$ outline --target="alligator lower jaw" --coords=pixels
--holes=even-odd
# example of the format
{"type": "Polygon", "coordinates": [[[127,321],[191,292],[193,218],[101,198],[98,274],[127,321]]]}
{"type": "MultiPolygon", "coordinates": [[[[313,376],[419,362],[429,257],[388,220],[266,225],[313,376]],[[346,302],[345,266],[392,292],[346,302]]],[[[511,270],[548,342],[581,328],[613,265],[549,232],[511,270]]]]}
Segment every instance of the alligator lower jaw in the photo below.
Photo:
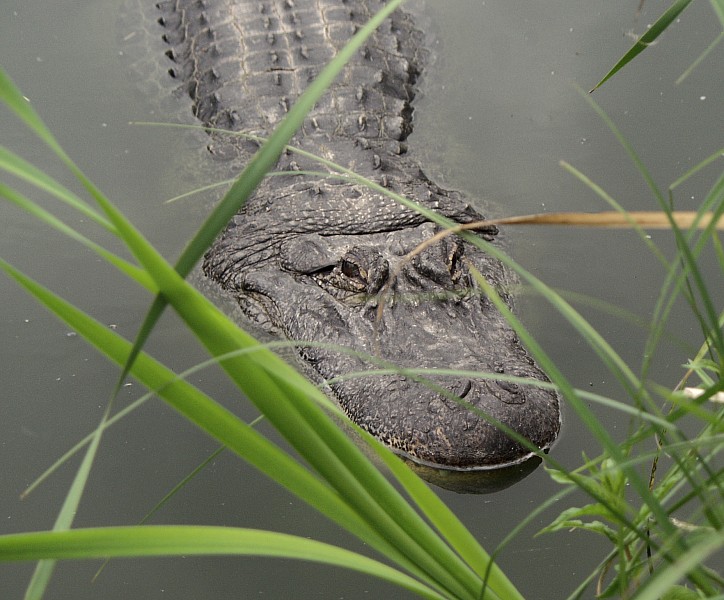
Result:
{"type": "Polygon", "coordinates": [[[532,473],[540,466],[542,459],[532,453],[517,462],[504,466],[484,468],[472,468],[463,470],[452,468],[442,468],[436,465],[428,465],[403,454],[399,454],[411,470],[415,472],[423,479],[437,486],[457,493],[476,494],[487,494],[501,491],[517,483],[532,473]]]}
{"type": "MultiPolygon", "coordinates": [[[[442,464],[420,458],[386,443],[387,448],[395,454],[414,472],[424,480],[440,488],[462,494],[485,494],[496,493],[514,485],[534,472],[544,462],[539,454],[547,454],[555,442],[555,440],[537,452],[527,452],[510,461],[493,464],[460,466],[442,464]]],[[[379,458],[359,436],[347,425],[342,425],[363,451],[383,469],[384,465],[379,458]]]]}
{"type": "Polygon", "coordinates": [[[547,454],[552,444],[541,449],[537,452],[529,452],[511,461],[498,464],[461,466],[441,464],[422,459],[397,448],[391,448],[392,451],[409,463],[424,469],[431,469],[437,471],[446,471],[458,473],[486,473],[506,470],[523,464],[537,458],[540,460],[540,453],[547,454]]]}

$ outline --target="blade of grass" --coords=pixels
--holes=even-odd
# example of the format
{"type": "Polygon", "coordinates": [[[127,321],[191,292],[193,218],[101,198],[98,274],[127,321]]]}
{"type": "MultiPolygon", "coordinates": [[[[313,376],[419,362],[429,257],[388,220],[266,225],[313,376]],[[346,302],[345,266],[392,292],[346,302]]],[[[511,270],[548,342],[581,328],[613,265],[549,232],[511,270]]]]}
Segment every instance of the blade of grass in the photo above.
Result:
{"type": "Polygon", "coordinates": [[[720,24],[724,27],[724,0],[710,0],[710,3],[713,9],[719,20],[720,24]]]}
{"type": "Polygon", "coordinates": [[[720,23],[723,30],[695,61],[682,74],[675,82],[678,85],[701,63],[724,38],[724,0],[710,0],[710,4],[720,23]]]}
{"type": "MultiPolygon", "coordinates": [[[[75,444],[59,458],[24,490],[20,497],[22,500],[30,494],[61,466],[90,442],[93,436],[92,432],[75,444]]],[[[104,424],[104,429],[113,425],[137,409],[147,401],[158,394],[152,390],[111,416],[104,424]]],[[[226,357],[220,357],[201,362],[175,376],[175,380],[186,380],[192,375],[207,367],[218,365],[219,361],[226,357]]],[[[271,349],[291,346],[290,342],[269,342],[262,346],[271,349]]],[[[238,353],[253,352],[254,348],[238,350],[234,354],[238,353]]],[[[258,419],[249,425],[254,426],[258,419]]]]}
{"type": "MultiPolygon", "coordinates": [[[[29,100],[22,95],[4,70],[0,69],[0,100],[4,103],[66,164],[76,174],[80,172],[32,107],[29,100]]],[[[82,180],[86,180],[83,175],[82,180]]]]}
{"type": "Polygon", "coordinates": [[[170,204],[191,196],[196,194],[200,194],[209,191],[223,187],[230,187],[237,179],[228,179],[203,186],[168,199],[164,201],[164,204],[170,204]]]}
{"type": "Polygon", "coordinates": [[[0,146],[0,168],[15,176],[52,195],[115,235],[114,227],[100,214],[89,206],[77,196],[41,170],[4,147],[0,146]]]}
{"type": "Polygon", "coordinates": [[[662,34],[686,7],[690,4],[691,0],[676,0],[663,14],[637,41],[602,79],[588,92],[591,93],[597,89],[650,45],[662,34]]]}
{"type": "MultiPolygon", "coordinates": [[[[705,337],[707,329],[714,333],[714,343],[720,356],[724,356],[724,337],[716,326],[717,320],[717,314],[706,291],[704,280],[688,245],[686,238],[673,220],[671,224],[677,245],[681,251],[683,262],[691,275],[703,301],[705,313],[709,327],[704,322],[703,327],[705,337]]],[[[649,187],[657,200],[661,209],[669,214],[672,210],[647,169],[631,145],[609,117],[593,99],[579,90],[584,98],[604,122],[622,146],[649,187]]],[[[692,297],[690,304],[695,314],[700,314],[692,297]]],[[[663,288],[659,298],[665,297],[666,293],[663,288]]],[[[655,312],[654,321],[662,322],[655,312]]],[[[663,302],[659,302],[659,306],[663,306],[663,302]]]]}
{"type": "MultiPolygon", "coordinates": [[[[66,166],[101,207],[105,198],[98,188],[91,182],[66,153],[25,97],[21,93],[4,70],[0,69],[0,100],[8,106],[53,152],[66,166]]],[[[109,409],[120,388],[125,375],[118,381],[109,403],[109,409]]],[[[21,160],[15,162],[15,166],[24,167],[25,162],[21,160]]],[[[61,200],[64,197],[61,191],[61,200]]]]}
{"type": "MultiPolygon", "coordinates": [[[[71,169],[77,175],[90,191],[97,191],[95,187],[86,179],[66,154],[26,100],[20,94],[7,75],[0,68],[0,99],[14,111],[71,169]]],[[[57,530],[67,529],[70,525],[75,514],[101,437],[102,427],[98,427],[95,436],[87,451],[56,520],[54,527],[57,530]]],[[[54,561],[41,561],[36,568],[26,591],[26,598],[34,600],[42,597],[49,581],[54,567],[54,561]]],[[[18,160],[13,163],[12,159],[3,153],[6,165],[9,159],[13,166],[21,168],[28,164],[18,160]]],[[[41,180],[48,184],[48,179],[41,176],[41,180]]],[[[103,418],[107,418],[107,410],[103,418]]],[[[65,198],[70,199],[66,194],[65,198]]]]}
{"type": "Polygon", "coordinates": [[[723,158],[724,158],[724,148],[721,148],[688,170],[673,182],[669,187],[669,192],[672,192],[690,178],[697,173],[714,162],[723,158]]]}
{"type": "MultiPolygon", "coordinates": [[[[631,468],[625,460],[618,445],[608,438],[607,432],[601,428],[589,412],[588,408],[573,395],[565,387],[561,387],[562,393],[591,430],[599,439],[610,455],[626,470],[628,478],[634,485],[637,491],[656,518],[665,535],[670,536],[674,534],[674,530],[668,519],[664,510],[661,505],[638,476],[637,471],[631,468]]],[[[523,342],[530,350],[535,359],[549,375],[554,383],[560,386],[567,386],[566,382],[559,382],[559,376],[555,370],[549,370],[549,359],[540,350],[534,340],[528,338],[527,334],[522,329],[518,334],[523,342]]],[[[495,305],[506,315],[507,309],[498,298],[495,305]]],[[[636,526],[629,528],[636,535],[643,536],[636,526]]],[[[530,275],[522,270],[518,270],[522,277],[530,280],[530,275]]],[[[696,579],[706,587],[706,581],[700,574],[696,579]]],[[[583,485],[584,490],[590,494],[592,490],[583,485]]],[[[585,482],[579,479],[576,483],[581,484],[585,482]]],[[[603,500],[594,494],[595,498],[599,501],[603,500]]],[[[666,559],[671,561],[671,556],[666,559]]],[[[517,332],[518,327],[514,325],[517,332]]],[[[684,545],[681,550],[685,549],[684,545]]]]}
{"type": "MultiPolygon", "coordinates": [[[[405,553],[444,587],[455,594],[466,596],[477,587],[475,580],[437,536],[432,533],[360,451],[316,405],[308,400],[310,395],[319,394],[317,389],[302,391],[308,384],[302,380],[293,388],[287,384],[293,372],[283,375],[290,367],[283,364],[272,365],[270,360],[261,366],[266,374],[257,371],[250,377],[253,366],[244,361],[224,361],[227,373],[287,439],[347,500],[384,537],[401,552],[405,553]],[[259,393],[268,385],[273,385],[271,394],[259,393]],[[293,402],[280,401],[281,398],[294,398],[293,402]]],[[[222,321],[223,315],[213,315],[210,321],[194,302],[207,303],[205,299],[188,286],[178,295],[175,290],[166,292],[165,283],[160,286],[174,307],[214,355],[222,354],[243,343],[239,337],[240,332],[222,321]]]]}
{"type": "MultiPolygon", "coordinates": [[[[696,570],[695,578],[697,581],[706,583],[706,574],[704,571],[696,570]]],[[[703,205],[695,215],[691,222],[692,227],[697,225],[695,224],[700,217],[703,212],[704,208],[703,205]]],[[[693,172],[697,171],[704,166],[710,162],[715,157],[711,156],[710,160],[706,160],[702,162],[702,164],[696,166],[692,171],[693,172]]],[[[693,481],[689,477],[689,482],[691,486],[695,489],[705,489],[695,481],[693,481]]],[[[682,471],[685,475],[691,475],[684,465],[681,465],[682,471]]],[[[720,211],[717,210],[712,217],[712,220],[716,220],[720,211]]],[[[630,153],[634,159],[634,162],[640,163],[631,150],[630,153]]],[[[710,230],[708,225],[705,233],[701,238],[705,237],[710,230]]],[[[678,236],[680,232],[675,231],[677,230],[676,223],[674,226],[675,234],[678,236]]],[[[692,258],[693,257],[699,254],[695,250],[692,254],[692,258]]],[[[651,189],[655,189],[653,185],[651,189]]],[[[673,274],[673,270],[669,272],[673,274]]],[[[674,455],[675,460],[678,459],[674,455]]],[[[690,176],[688,173],[686,177],[690,176]]],[[[662,313],[665,315],[668,313],[662,313]]],[[[645,353],[649,355],[649,352],[645,353]]],[[[687,239],[691,236],[689,235],[687,239]]],[[[647,174],[644,175],[647,177],[647,174]]],[[[661,321],[663,322],[665,319],[661,321]]]]}
{"type": "Polygon", "coordinates": [[[70,238],[80,243],[117,268],[121,272],[153,293],[157,291],[156,286],[144,270],[107,250],[81,234],[32,201],[16,191],[0,182],[0,196],[11,202],[41,221],[52,227],[70,238]]]}
{"type": "Polygon", "coordinates": [[[675,84],[678,85],[682,83],[709,55],[724,39],[724,31],[722,31],[693,62],[690,66],[686,68],[682,74],[676,79],[675,84]]]}
{"type": "MultiPolygon", "coordinates": [[[[444,543],[432,533],[360,451],[308,397],[322,394],[272,353],[261,353],[265,359],[236,357],[221,364],[233,380],[307,460],[373,525],[378,533],[401,552],[406,553],[438,582],[464,596],[477,587],[475,579],[444,543]],[[297,381],[296,388],[290,388],[285,381],[297,381]]],[[[134,254],[152,275],[166,298],[213,355],[222,355],[257,343],[250,336],[240,330],[212,304],[182,279],[179,275],[148,243],[106,199],[100,197],[99,202],[134,254]]]]}
{"type": "Polygon", "coordinates": [[[404,573],[363,555],[317,541],[277,532],[238,528],[203,526],[145,526],[141,527],[113,527],[56,532],[25,533],[0,536],[0,560],[9,561],[35,560],[39,558],[70,559],[115,557],[212,555],[261,556],[312,561],[353,570],[382,579],[411,591],[425,598],[440,599],[445,598],[404,573]]]}
{"type": "MultiPolygon", "coordinates": [[[[117,360],[123,360],[116,347],[117,341],[114,343],[116,336],[100,324],[96,324],[96,333],[99,337],[95,344],[107,354],[112,350],[116,350],[114,358],[117,360]]],[[[82,321],[86,317],[79,312],[75,316],[69,313],[62,315],[68,324],[78,331],[81,335],[88,336],[88,332],[89,326],[82,321]]],[[[32,288],[32,285],[27,278],[22,278],[18,273],[16,275],[26,287],[32,288]]],[[[263,458],[260,462],[262,465],[268,467],[272,462],[267,458],[263,458]]],[[[232,437],[236,440],[240,440],[244,437],[238,432],[232,437]]],[[[164,396],[163,391],[169,386],[166,382],[161,388],[160,394],[164,396]]],[[[348,528],[350,525],[348,516],[343,519],[348,528]]],[[[183,412],[183,410],[177,403],[173,405],[183,412]]],[[[367,539],[368,543],[375,545],[373,540],[367,539]]],[[[52,305],[51,301],[45,298],[45,302],[52,305]]],[[[148,381],[144,381],[148,387],[152,387],[148,381]]],[[[204,415],[208,412],[208,408],[203,411],[204,415]]],[[[233,442],[227,439],[226,441],[233,445],[233,442]]],[[[55,311],[58,312],[67,312],[67,306],[65,311],[55,311]]],[[[314,497],[317,497],[318,492],[315,492],[314,497]]],[[[310,501],[308,496],[305,500],[310,501]]],[[[53,302],[60,302],[57,299],[53,302]]],[[[336,520],[340,520],[338,515],[336,520]]],[[[358,531],[356,535],[360,535],[358,531]]],[[[134,372],[137,377],[139,376],[134,372]]]]}
{"type": "MultiPolygon", "coordinates": [[[[97,427],[79,468],[69,489],[53,527],[53,532],[62,532],[70,529],[75,516],[99,446],[105,423],[108,417],[110,406],[109,402],[105,410],[98,427],[97,427]]],[[[25,600],[41,600],[46,590],[55,567],[56,561],[46,557],[38,562],[29,582],[25,595],[25,600]]]]}
{"type": "MultiPolygon", "coordinates": [[[[217,457],[226,449],[225,446],[220,446],[214,451],[179,482],[141,518],[137,525],[142,526],[168,502],[192,480],[200,473],[217,457]]],[[[112,558],[107,558],[98,570],[93,576],[92,581],[95,582],[110,562],[112,558]]],[[[260,421],[263,417],[260,417],[248,425],[253,427],[256,422],[260,421]]]]}
{"type": "MultiPolygon", "coordinates": [[[[425,515],[437,529],[482,579],[489,570],[490,574],[486,580],[484,589],[490,588],[498,595],[506,600],[522,600],[522,596],[502,570],[484,550],[470,532],[440,498],[396,456],[388,452],[377,452],[379,456],[425,515]]],[[[375,450],[382,448],[380,444],[371,444],[375,450]]]]}
{"type": "MultiPolygon", "coordinates": [[[[697,568],[709,557],[724,548],[724,530],[712,532],[704,536],[696,543],[677,559],[676,563],[668,566],[666,570],[659,570],[643,584],[636,596],[636,600],[657,600],[663,596],[668,589],[683,577],[688,575],[697,568]]],[[[706,597],[713,598],[715,591],[710,591],[706,597]]]]}

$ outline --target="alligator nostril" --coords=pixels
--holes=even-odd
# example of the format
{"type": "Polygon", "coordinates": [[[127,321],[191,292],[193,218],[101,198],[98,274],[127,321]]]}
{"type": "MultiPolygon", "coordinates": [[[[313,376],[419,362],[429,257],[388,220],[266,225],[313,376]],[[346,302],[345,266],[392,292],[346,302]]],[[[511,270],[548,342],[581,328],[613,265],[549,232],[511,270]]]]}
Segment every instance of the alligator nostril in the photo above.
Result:
{"type": "Polygon", "coordinates": [[[506,381],[495,380],[497,386],[509,394],[501,397],[500,399],[507,404],[521,404],[525,403],[525,396],[518,384],[506,381]]]}
{"type": "Polygon", "coordinates": [[[497,380],[496,382],[498,386],[511,393],[516,394],[519,392],[520,388],[518,384],[510,382],[497,380]]]}

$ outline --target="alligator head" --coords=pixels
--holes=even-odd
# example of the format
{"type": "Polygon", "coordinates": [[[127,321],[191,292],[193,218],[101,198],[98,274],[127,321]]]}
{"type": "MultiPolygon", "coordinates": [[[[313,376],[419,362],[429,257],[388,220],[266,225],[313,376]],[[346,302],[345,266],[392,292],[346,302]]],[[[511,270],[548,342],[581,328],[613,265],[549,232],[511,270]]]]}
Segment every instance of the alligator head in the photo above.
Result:
{"type": "MultiPolygon", "coordinates": [[[[205,271],[235,295],[242,308],[254,321],[292,340],[323,343],[300,347],[300,356],[326,384],[327,391],[353,421],[415,463],[450,470],[485,470],[513,465],[532,457],[531,451],[514,441],[487,419],[498,420],[531,441],[538,448],[547,450],[558,434],[560,419],[557,394],[547,389],[504,381],[506,375],[547,382],[499,311],[482,293],[469,271],[472,264],[506,300],[514,279],[501,263],[454,235],[441,239],[410,259],[410,253],[435,235],[437,226],[388,199],[353,185],[296,183],[283,192],[256,194],[265,199],[263,206],[254,203],[234,221],[206,257],[205,271]],[[392,364],[403,369],[430,369],[420,378],[406,373],[345,377],[392,364]],[[450,376],[434,373],[444,368],[465,371],[465,375],[450,376]],[[315,196],[309,211],[303,210],[311,194],[315,196]]],[[[435,188],[438,208],[462,223],[477,215],[454,194],[435,188]]]]}

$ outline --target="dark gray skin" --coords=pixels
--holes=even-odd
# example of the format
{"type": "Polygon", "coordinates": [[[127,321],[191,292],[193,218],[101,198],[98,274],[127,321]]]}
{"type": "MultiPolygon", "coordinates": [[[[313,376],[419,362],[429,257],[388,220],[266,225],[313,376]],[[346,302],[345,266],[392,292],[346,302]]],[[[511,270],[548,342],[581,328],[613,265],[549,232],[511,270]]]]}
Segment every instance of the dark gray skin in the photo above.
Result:
{"type": "MultiPolygon", "coordinates": [[[[441,240],[410,260],[404,258],[438,230],[422,216],[355,182],[294,175],[297,170],[321,170],[318,164],[291,154],[282,157],[277,168],[291,174],[267,178],[205,256],[204,272],[234,297],[252,321],[289,339],[325,343],[350,349],[353,353],[316,345],[301,347],[300,356],[319,380],[326,381],[350,373],[378,367],[373,357],[407,368],[456,369],[494,374],[492,378],[425,376],[435,389],[402,375],[354,378],[326,385],[327,391],[351,419],[399,453],[420,464],[451,470],[495,469],[525,461],[532,454],[481,417],[481,412],[501,421],[545,451],[556,439],[561,423],[556,393],[494,379],[496,373],[547,381],[502,316],[481,293],[468,269],[472,263],[507,301],[513,277],[501,263],[454,235],[441,240]]],[[[283,117],[290,104],[343,44],[382,4],[375,0],[233,2],[229,0],[181,0],[160,5],[174,75],[193,99],[195,114],[207,125],[267,136],[283,117]]],[[[398,11],[372,38],[310,114],[292,143],[330,159],[462,224],[483,218],[459,193],[440,189],[424,175],[405,142],[412,130],[412,106],[417,80],[426,62],[423,39],[409,15],[398,11]]],[[[248,160],[256,143],[214,135],[208,149],[219,158],[248,160]]],[[[492,240],[495,229],[483,233],[492,240]]]]}

